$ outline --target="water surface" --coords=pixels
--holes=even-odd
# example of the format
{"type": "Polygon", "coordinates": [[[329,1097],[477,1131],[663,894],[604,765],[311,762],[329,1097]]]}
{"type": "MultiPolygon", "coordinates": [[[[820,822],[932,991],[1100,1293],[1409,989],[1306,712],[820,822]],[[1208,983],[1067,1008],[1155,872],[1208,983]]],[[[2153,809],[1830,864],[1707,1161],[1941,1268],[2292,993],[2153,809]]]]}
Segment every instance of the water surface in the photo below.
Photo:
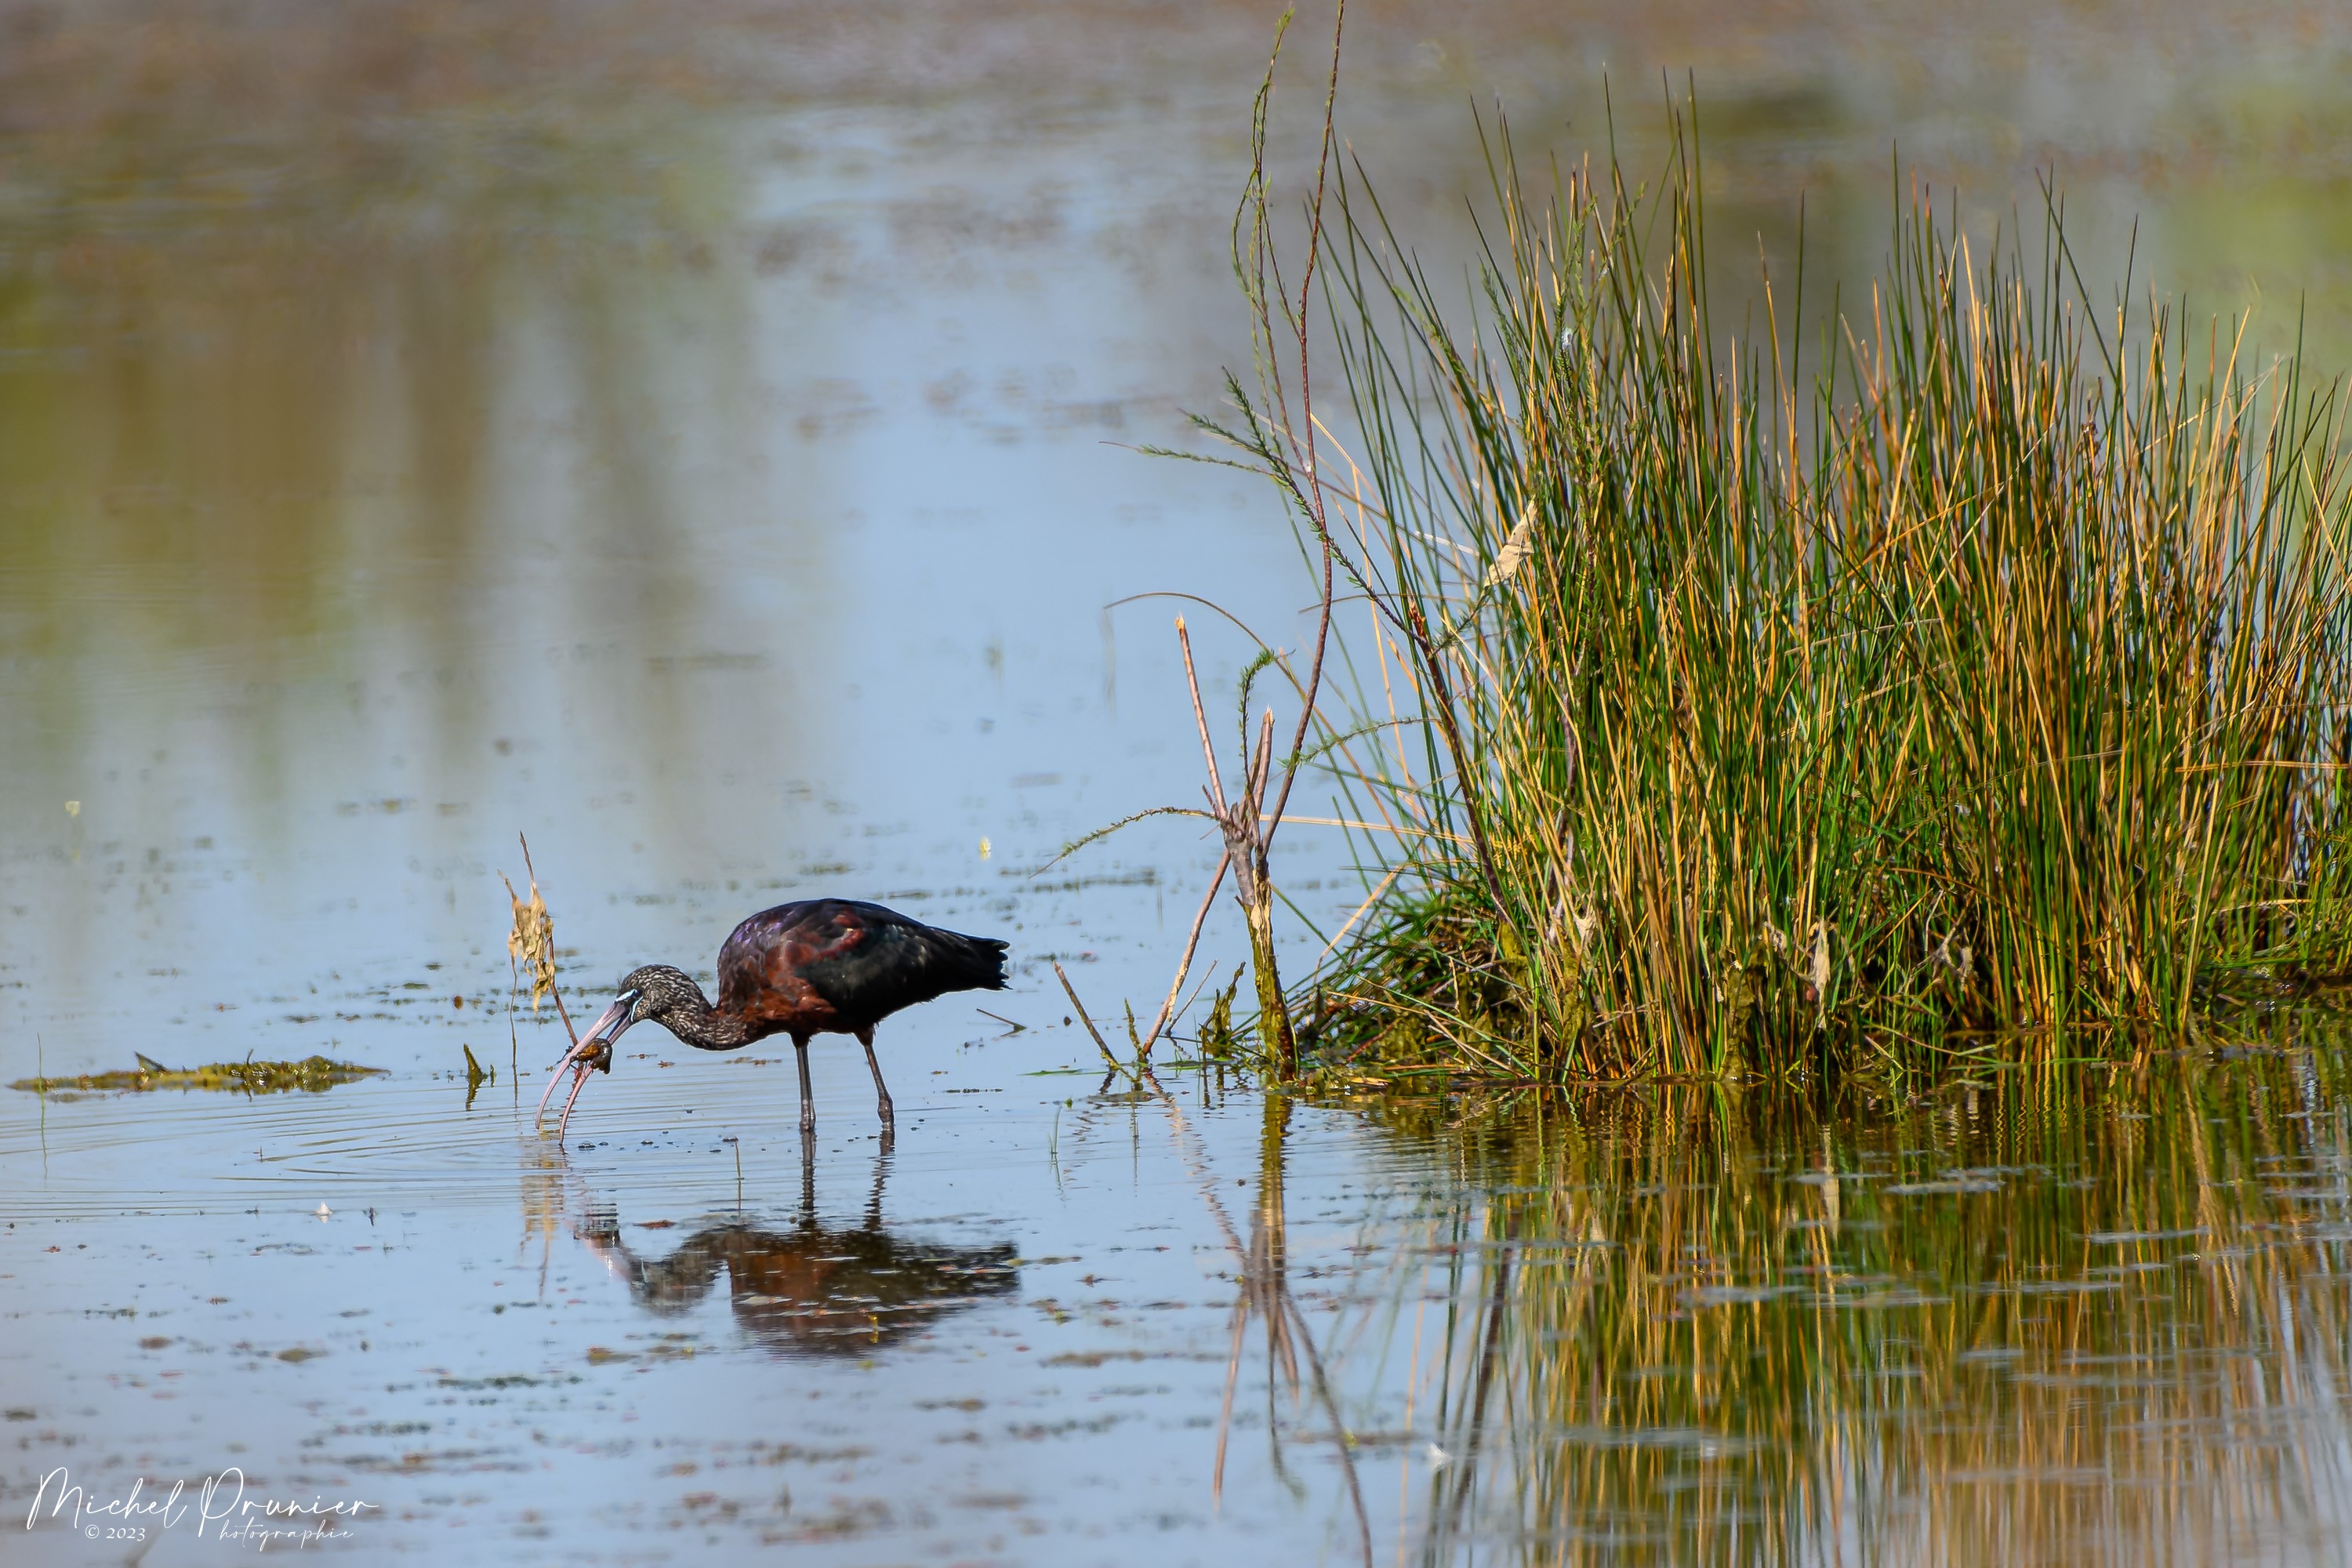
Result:
{"type": "MultiPolygon", "coordinates": [[[[2261,1054],[1956,1086],[1916,1105],[1675,1089],[1317,1107],[1172,1067],[1150,1088],[1103,1079],[1046,964],[1058,957],[1102,1016],[1152,1008],[1214,858],[1187,826],[1154,822],[1039,874],[1070,837],[1197,787],[1181,673],[1159,591],[1203,594],[1277,643],[1306,635],[1294,546],[1264,493],[1228,470],[1147,459],[1249,354],[1224,250],[1271,16],[1256,6],[757,6],[0,7],[0,1079],[320,1053],[391,1070],[317,1096],[0,1097],[0,1525],[59,1467],[106,1496],[241,1468],[272,1494],[367,1499],[341,1550],[458,1560],[908,1562],[1407,1561],[2324,1561],[2345,1548],[2342,1058],[2326,1031],[2282,1024],[2261,1054]],[[842,892],[1014,942],[1013,987],[892,1019],[881,1045],[903,1118],[886,1150],[854,1048],[818,1048],[819,1143],[803,1164],[789,1052],[706,1056],[639,1033],[556,1147],[527,1114],[562,1034],[546,1013],[509,1016],[505,875],[521,879],[529,833],[575,1004],[639,961],[708,966],[740,916],[783,899],[842,892]],[[500,1073],[469,1090],[461,1045],[500,1073]]],[[[1659,73],[1697,73],[1722,297],[1790,275],[1802,197],[1809,279],[1859,280],[1882,255],[1892,143],[1989,238],[2060,167],[2093,277],[2150,279],[2339,360],[2350,354],[2352,44],[2326,5],[1987,7],[1357,8],[1343,128],[1424,255],[1466,255],[1461,201],[1485,175],[1469,113],[1504,111],[1527,157],[1620,144],[1654,155],[1659,73]]],[[[1332,841],[1286,833],[1285,961],[1303,973],[1361,895],[1332,841]]],[[[10,1562],[110,1561],[139,1551],[47,1524],[11,1535],[10,1562]]],[[[1228,694],[1248,644],[1194,606],[1208,685],[1228,694]]],[[[184,1522],[145,1543],[155,1563],[229,1556],[184,1522]]],[[[1202,949],[1221,985],[1244,944],[1225,914],[1202,949]]],[[[1315,17],[1277,101],[1312,101],[1315,17]]]]}

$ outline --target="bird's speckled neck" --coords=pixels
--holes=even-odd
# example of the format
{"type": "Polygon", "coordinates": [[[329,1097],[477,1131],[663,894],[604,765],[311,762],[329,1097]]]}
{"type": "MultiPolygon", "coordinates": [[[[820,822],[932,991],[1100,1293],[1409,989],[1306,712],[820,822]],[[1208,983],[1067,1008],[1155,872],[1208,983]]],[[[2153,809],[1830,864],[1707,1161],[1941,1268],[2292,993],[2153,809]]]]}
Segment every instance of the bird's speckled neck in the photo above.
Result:
{"type": "Polygon", "coordinates": [[[754,1037],[744,1018],[715,1008],[698,984],[680,974],[677,979],[684,982],[648,1016],[682,1042],[703,1049],[723,1050],[740,1047],[754,1037]]]}

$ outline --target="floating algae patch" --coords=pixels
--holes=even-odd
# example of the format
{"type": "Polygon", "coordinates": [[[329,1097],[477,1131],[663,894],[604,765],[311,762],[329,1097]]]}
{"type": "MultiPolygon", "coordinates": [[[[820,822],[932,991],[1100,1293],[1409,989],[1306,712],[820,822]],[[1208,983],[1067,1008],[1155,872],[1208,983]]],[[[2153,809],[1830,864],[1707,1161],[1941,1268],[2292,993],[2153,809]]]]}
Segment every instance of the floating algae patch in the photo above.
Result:
{"type": "Polygon", "coordinates": [[[388,1070],[333,1060],[316,1055],[299,1060],[255,1061],[213,1064],[192,1068],[172,1068],[135,1052],[139,1066],[133,1069],[68,1077],[25,1079],[11,1085],[15,1089],[68,1097],[110,1091],[143,1091],[164,1089],[223,1090],[262,1093],[295,1091],[320,1092],[334,1085],[383,1073],[388,1070]]]}

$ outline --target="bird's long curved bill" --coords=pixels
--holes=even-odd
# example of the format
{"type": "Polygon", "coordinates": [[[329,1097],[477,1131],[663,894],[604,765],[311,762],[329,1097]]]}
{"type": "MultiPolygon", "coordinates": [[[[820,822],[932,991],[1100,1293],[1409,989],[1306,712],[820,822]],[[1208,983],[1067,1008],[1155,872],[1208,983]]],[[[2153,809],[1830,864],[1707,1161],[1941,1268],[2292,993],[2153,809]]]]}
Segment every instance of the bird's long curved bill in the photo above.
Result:
{"type": "Polygon", "coordinates": [[[628,1015],[635,999],[634,994],[618,997],[551,1068],[550,1080],[535,1112],[535,1126],[542,1124],[545,1109],[567,1066],[574,1070],[575,1078],[572,1095],[567,1101],[559,1132],[567,1125],[571,1108],[585,1082],[599,1044],[608,1048],[630,1025],[628,1015]],[[609,1037],[604,1037],[607,1029],[611,1031],[609,1037]]]}

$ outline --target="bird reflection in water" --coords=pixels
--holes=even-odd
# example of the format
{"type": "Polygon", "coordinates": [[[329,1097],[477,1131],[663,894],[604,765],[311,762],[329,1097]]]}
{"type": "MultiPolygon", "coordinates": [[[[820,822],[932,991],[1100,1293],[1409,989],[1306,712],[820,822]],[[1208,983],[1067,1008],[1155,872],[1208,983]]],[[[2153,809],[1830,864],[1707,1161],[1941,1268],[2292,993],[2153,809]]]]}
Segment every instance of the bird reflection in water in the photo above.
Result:
{"type": "Polygon", "coordinates": [[[610,1207],[592,1206],[578,1234],[629,1287],[638,1303],[660,1316],[682,1315],[702,1301],[726,1274],[733,1314],[753,1339],[779,1354],[798,1357],[859,1356],[913,1337],[947,1315],[1017,1290],[1016,1248],[1009,1243],[980,1247],[961,1247],[902,1238],[885,1226],[881,1211],[888,1153],[877,1157],[872,1190],[862,1222],[853,1226],[826,1226],[816,1215],[814,1163],[804,1162],[801,1211],[786,1228],[772,1229],[740,1217],[706,1223],[662,1258],[641,1258],[630,1248],[610,1207]]]}

